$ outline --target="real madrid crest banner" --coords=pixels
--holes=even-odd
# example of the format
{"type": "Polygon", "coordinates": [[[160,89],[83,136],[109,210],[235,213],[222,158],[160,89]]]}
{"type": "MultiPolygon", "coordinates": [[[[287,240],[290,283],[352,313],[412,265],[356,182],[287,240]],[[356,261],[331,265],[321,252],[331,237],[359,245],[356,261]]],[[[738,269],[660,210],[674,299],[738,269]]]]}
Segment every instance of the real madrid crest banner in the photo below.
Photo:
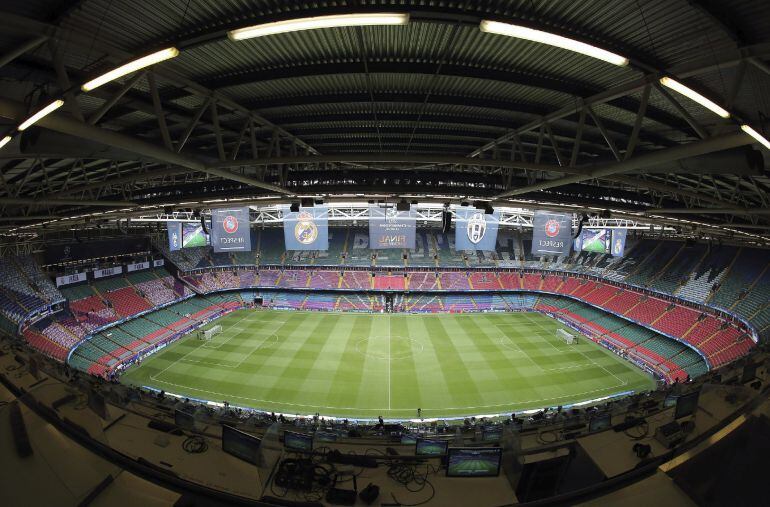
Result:
{"type": "Polygon", "coordinates": [[[238,207],[236,208],[226,208],[212,209],[212,219],[211,242],[215,253],[238,251],[251,251],[251,241],[249,215],[249,207],[238,207]]]}
{"type": "Polygon", "coordinates": [[[499,212],[495,210],[492,214],[486,214],[484,210],[480,210],[466,207],[456,208],[455,233],[455,250],[460,251],[478,250],[487,251],[494,251],[496,247],[499,219],[499,212]]]}
{"type": "Polygon", "coordinates": [[[168,242],[170,251],[176,251],[182,249],[182,222],[176,221],[167,221],[168,242]]]}
{"type": "Polygon", "coordinates": [[[399,211],[394,207],[387,207],[371,206],[370,210],[369,227],[369,249],[415,249],[416,230],[416,219],[413,211],[399,211]]]}
{"type": "Polygon", "coordinates": [[[567,214],[536,210],[533,219],[533,231],[532,254],[537,256],[550,255],[569,255],[572,244],[572,214],[567,214]]]}
{"type": "Polygon", "coordinates": [[[298,212],[284,211],[284,233],[286,250],[328,250],[328,208],[324,206],[316,206],[314,207],[301,207],[298,212]]]}

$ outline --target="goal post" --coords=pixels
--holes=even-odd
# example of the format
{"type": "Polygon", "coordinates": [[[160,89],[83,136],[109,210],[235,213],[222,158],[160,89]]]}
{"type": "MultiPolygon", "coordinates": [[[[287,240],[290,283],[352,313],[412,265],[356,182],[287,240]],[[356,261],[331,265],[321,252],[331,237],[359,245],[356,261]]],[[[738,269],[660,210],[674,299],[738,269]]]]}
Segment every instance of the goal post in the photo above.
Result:
{"type": "Polygon", "coordinates": [[[212,339],[215,335],[222,332],[222,328],[221,325],[216,325],[206,330],[199,331],[199,339],[208,341],[212,339]]]}
{"type": "Polygon", "coordinates": [[[563,339],[565,343],[570,344],[575,344],[579,341],[577,335],[571,333],[563,329],[557,329],[557,335],[561,341],[563,339]]]}

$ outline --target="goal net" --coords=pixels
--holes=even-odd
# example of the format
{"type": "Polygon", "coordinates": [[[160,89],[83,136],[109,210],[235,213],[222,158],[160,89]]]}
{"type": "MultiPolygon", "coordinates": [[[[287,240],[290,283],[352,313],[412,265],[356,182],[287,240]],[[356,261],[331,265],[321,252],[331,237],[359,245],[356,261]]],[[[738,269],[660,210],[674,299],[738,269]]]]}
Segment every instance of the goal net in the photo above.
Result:
{"type": "Polygon", "coordinates": [[[214,336],[222,331],[221,325],[216,325],[206,330],[204,330],[199,333],[199,338],[203,340],[211,340],[213,336],[214,336]]]}
{"type": "Polygon", "coordinates": [[[562,329],[557,329],[557,336],[568,344],[576,344],[578,340],[577,336],[567,331],[562,329]]]}

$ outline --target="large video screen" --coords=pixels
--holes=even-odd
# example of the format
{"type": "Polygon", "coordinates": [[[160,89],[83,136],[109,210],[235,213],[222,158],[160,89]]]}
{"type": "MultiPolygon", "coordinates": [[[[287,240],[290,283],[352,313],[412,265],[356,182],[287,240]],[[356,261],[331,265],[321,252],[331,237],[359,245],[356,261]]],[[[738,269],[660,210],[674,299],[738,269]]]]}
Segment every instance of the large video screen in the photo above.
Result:
{"type": "Polygon", "coordinates": [[[581,251],[605,254],[610,254],[616,257],[621,257],[624,253],[627,231],[626,229],[594,229],[584,228],[576,239],[574,247],[576,251],[581,251]]]}
{"type": "Polygon", "coordinates": [[[187,248],[205,246],[209,245],[209,235],[204,232],[200,223],[182,223],[182,244],[183,248],[187,248]]]}

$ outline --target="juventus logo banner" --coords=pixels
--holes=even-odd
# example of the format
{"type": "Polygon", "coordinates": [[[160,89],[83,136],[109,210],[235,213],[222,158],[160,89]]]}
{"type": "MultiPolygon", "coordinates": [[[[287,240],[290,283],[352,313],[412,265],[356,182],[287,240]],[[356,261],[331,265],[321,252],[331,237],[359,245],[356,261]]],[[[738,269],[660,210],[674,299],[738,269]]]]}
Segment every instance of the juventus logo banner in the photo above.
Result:
{"type": "Polygon", "coordinates": [[[288,205],[283,214],[285,245],[285,250],[328,250],[328,209],[325,205],[305,208],[301,207],[298,212],[290,212],[288,205]]]}
{"type": "Polygon", "coordinates": [[[572,214],[567,214],[536,210],[533,219],[533,231],[532,254],[537,256],[550,255],[568,255],[573,242],[572,239],[572,214]]]}
{"type": "Polygon", "coordinates": [[[168,241],[170,251],[176,251],[182,249],[182,222],[174,221],[167,222],[168,241]]]}
{"type": "Polygon", "coordinates": [[[416,230],[416,219],[413,211],[397,211],[395,207],[383,208],[375,206],[370,208],[369,229],[369,249],[415,249],[416,230]]]}
{"type": "Polygon", "coordinates": [[[251,241],[249,215],[249,207],[239,207],[237,208],[226,208],[212,209],[212,221],[211,240],[215,253],[238,251],[248,251],[252,250],[251,241]]]}
{"type": "Polygon", "coordinates": [[[455,236],[455,250],[460,251],[480,250],[485,251],[495,251],[499,221],[499,213],[496,209],[493,214],[487,214],[482,210],[464,207],[456,209],[455,236]]]}

